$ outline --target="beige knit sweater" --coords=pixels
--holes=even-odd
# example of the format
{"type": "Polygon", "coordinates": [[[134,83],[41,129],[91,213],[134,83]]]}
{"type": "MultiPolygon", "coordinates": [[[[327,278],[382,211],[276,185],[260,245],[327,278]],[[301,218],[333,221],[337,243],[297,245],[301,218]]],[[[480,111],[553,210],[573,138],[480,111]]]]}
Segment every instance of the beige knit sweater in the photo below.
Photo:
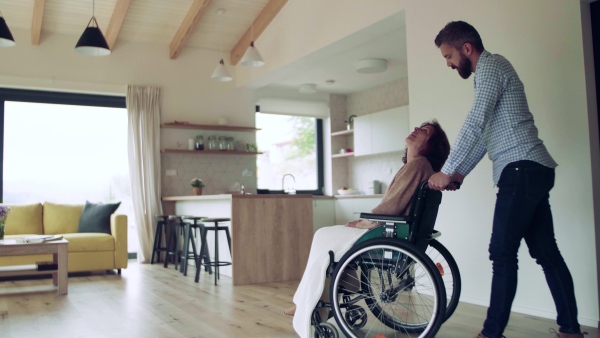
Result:
{"type": "MultiPolygon", "coordinates": [[[[407,215],[410,211],[412,198],[422,182],[426,180],[435,173],[429,161],[424,157],[415,157],[402,167],[397,173],[391,183],[389,188],[384,195],[381,203],[370,212],[376,214],[395,215],[407,215]]],[[[365,220],[358,220],[347,223],[345,226],[361,228],[372,228],[378,225],[377,223],[365,220]]]]}

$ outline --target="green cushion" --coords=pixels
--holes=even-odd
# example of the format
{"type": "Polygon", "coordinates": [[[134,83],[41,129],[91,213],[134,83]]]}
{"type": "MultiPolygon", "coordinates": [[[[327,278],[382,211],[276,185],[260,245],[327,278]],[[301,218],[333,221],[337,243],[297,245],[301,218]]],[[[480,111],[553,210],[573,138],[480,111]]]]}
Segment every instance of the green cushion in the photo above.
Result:
{"type": "Polygon", "coordinates": [[[110,218],[120,205],[121,202],[105,204],[95,204],[88,201],[87,200],[82,212],[79,223],[79,228],[78,232],[82,233],[87,232],[111,234],[110,222],[110,218]]]}

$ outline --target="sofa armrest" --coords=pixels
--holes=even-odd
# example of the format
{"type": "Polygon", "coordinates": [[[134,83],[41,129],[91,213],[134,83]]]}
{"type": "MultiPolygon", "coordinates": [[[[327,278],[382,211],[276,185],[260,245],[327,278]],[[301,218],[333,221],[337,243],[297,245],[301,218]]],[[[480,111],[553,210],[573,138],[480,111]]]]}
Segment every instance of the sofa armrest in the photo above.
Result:
{"type": "Polygon", "coordinates": [[[128,233],[127,216],[122,214],[112,214],[110,220],[111,229],[111,233],[115,239],[115,268],[117,269],[126,268],[128,263],[128,233]]]}

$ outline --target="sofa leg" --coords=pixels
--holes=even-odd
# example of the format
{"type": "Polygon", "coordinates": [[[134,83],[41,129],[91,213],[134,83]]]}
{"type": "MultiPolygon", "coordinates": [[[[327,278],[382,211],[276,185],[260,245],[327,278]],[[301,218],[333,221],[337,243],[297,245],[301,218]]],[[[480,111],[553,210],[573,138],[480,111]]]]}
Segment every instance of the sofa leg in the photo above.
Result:
{"type": "Polygon", "coordinates": [[[121,275],[121,269],[118,269],[118,275],[121,275]]]}

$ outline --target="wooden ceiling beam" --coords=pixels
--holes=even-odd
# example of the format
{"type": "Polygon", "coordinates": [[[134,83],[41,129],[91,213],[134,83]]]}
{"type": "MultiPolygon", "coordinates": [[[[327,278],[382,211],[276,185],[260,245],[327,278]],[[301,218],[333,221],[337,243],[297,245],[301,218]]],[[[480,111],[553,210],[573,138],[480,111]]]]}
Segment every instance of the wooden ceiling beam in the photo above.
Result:
{"type": "Polygon", "coordinates": [[[236,65],[241,59],[252,41],[256,41],[284,6],[288,0],[270,0],[245,33],[232,50],[230,54],[230,61],[231,65],[236,65]]]}
{"type": "Polygon", "coordinates": [[[195,0],[184,19],[174,37],[170,45],[170,59],[176,59],[179,55],[189,37],[194,30],[199,20],[208,6],[212,0],[195,0]]]}
{"type": "Polygon", "coordinates": [[[132,0],[118,0],[116,4],[108,26],[106,34],[106,39],[110,49],[112,50],[116,41],[132,0]]]}
{"type": "Polygon", "coordinates": [[[31,30],[31,45],[39,45],[40,41],[44,11],[45,4],[45,0],[35,0],[33,14],[31,30]]]}

